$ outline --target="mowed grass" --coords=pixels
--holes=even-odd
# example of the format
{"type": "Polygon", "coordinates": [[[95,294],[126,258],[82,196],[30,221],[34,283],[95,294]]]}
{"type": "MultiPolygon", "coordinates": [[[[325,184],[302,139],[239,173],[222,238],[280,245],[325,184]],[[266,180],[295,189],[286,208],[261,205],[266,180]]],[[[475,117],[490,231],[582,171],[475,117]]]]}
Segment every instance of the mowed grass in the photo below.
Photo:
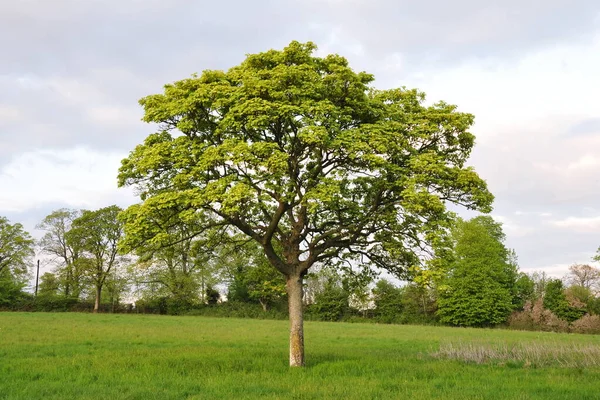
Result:
{"type": "Polygon", "coordinates": [[[307,322],[305,326],[307,368],[290,370],[288,364],[287,321],[229,319],[221,318],[130,315],[101,315],[66,313],[0,313],[0,399],[311,399],[600,399],[600,368],[539,366],[516,362],[479,364],[433,357],[443,343],[511,344],[545,346],[551,347],[555,345],[600,346],[600,336],[570,335],[547,333],[417,326],[307,322]]]}

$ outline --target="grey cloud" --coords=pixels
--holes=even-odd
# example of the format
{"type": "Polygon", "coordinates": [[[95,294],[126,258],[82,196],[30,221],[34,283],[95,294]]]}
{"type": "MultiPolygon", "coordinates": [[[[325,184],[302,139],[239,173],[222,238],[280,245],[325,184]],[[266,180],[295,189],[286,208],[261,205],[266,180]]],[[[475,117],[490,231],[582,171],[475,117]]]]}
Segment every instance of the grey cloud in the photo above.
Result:
{"type": "Polygon", "coordinates": [[[187,0],[89,0],[22,0],[0,3],[0,46],[3,50],[3,59],[0,69],[1,102],[17,107],[25,120],[18,124],[0,125],[0,165],[8,159],[9,155],[33,147],[88,145],[110,148],[129,149],[149,132],[150,128],[139,122],[136,100],[145,95],[160,91],[163,84],[206,69],[223,69],[241,62],[245,54],[283,46],[293,39],[311,40],[333,51],[345,53],[357,48],[358,68],[375,72],[384,83],[398,73],[398,68],[386,69],[385,64],[394,53],[409,64],[404,73],[437,64],[441,66],[469,57],[523,51],[556,39],[566,40],[589,32],[600,6],[596,1],[579,1],[576,6],[564,0],[519,2],[515,0],[492,3],[462,0],[449,3],[441,0],[424,2],[383,0],[325,1],[277,0],[202,2],[187,0]],[[116,122],[114,114],[105,125],[98,120],[98,110],[112,108],[126,109],[116,122]]]}
{"type": "Polygon", "coordinates": [[[348,3],[337,1],[328,1],[329,7],[325,13],[319,13],[321,23],[339,26],[345,40],[352,39],[363,45],[366,53],[379,57],[393,50],[407,56],[409,68],[417,70],[427,64],[442,66],[468,58],[503,58],[513,56],[538,47],[590,36],[597,25],[597,17],[600,12],[600,3],[594,0],[573,2],[566,0],[541,1],[535,0],[526,1],[512,0],[482,2],[473,0],[443,1],[429,0],[420,1],[354,0],[351,6],[342,6],[348,3]]]}
{"type": "Polygon", "coordinates": [[[588,263],[600,243],[598,229],[579,229],[575,226],[561,226],[555,222],[571,218],[594,219],[600,217],[598,202],[600,195],[600,185],[594,184],[600,171],[600,163],[577,164],[592,149],[598,148],[600,144],[595,137],[567,137],[568,127],[553,132],[523,131],[512,132],[495,140],[476,146],[471,163],[477,166],[478,173],[488,181],[489,188],[496,197],[494,215],[502,216],[501,220],[505,225],[508,246],[515,249],[519,257],[520,266],[529,270],[541,269],[558,264],[588,263]]]}

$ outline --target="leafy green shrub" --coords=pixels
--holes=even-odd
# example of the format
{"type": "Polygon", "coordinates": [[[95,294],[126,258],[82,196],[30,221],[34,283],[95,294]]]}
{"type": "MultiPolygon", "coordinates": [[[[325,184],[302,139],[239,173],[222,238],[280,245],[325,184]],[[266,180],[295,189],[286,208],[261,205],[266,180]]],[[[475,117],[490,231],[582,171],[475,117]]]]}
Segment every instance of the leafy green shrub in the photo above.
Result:
{"type": "Polygon", "coordinates": [[[333,284],[327,284],[322,292],[318,293],[315,297],[315,304],[310,304],[307,308],[307,312],[309,319],[313,319],[325,321],[341,321],[346,315],[350,313],[349,300],[349,293],[340,286],[333,284]]]}
{"type": "Polygon", "coordinates": [[[183,313],[182,315],[186,315],[218,317],[244,318],[263,319],[268,319],[283,320],[288,318],[287,309],[281,306],[273,307],[266,311],[258,304],[254,303],[249,303],[232,301],[217,304],[215,305],[200,305],[183,313]]]}
{"type": "Polygon", "coordinates": [[[543,306],[554,313],[559,318],[568,322],[572,322],[582,317],[585,313],[585,308],[575,307],[570,304],[565,293],[562,281],[555,279],[547,283],[546,290],[543,301],[543,306]]]}
{"type": "Polygon", "coordinates": [[[397,323],[401,321],[403,308],[403,293],[402,289],[395,286],[386,280],[381,279],[377,282],[375,287],[373,290],[373,299],[375,306],[374,314],[377,321],[383,323],[397,323]]]}

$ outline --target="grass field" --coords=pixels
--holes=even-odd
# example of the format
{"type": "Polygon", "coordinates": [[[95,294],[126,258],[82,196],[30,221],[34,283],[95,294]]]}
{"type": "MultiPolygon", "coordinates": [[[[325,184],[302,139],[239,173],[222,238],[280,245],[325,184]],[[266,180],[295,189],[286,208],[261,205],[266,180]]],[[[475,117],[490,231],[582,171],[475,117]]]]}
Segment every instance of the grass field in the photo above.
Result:
{"type": "Polygon", "coordinates": [[[0,313],[0,399],[253,399],[396,399],[600,399],[600,368],[549,363],[545,366],[523,361],[476,363],[433,357],[433,353],[448,343],[488,346],[534,345],[542,349],[550,349],[554,346],[576,346],[593,349],[600,347],[600,336],[594,336],[434,327],[310,322],[306,323],[307,368],[299,370],[287,367],[287,322],[281,321],[133,315],[99,315],[68,313],[0,313]]]}

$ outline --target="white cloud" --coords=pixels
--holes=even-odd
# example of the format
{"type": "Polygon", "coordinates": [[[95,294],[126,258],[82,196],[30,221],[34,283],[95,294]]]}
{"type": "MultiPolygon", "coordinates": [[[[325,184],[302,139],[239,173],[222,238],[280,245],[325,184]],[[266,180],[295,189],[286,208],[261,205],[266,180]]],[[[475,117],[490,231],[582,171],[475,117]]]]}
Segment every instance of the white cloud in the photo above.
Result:
{"type": "MultiPolygon", "coordinates": [[[[561,120],[564,125],[584,118],[598,116],[597,94],[600,89],[600,75],[596,73],[600,68],[600,30],[593,40],[588,42],[564,44],[559,46],[544,48],[526,56],[515,63],[504,63],[483,59],[471,59],[456,67],[440,71],[437,64],[430,71],[422,71],[423,81],[414,83],[428,94],[430,100],[442,99],[459,105],[462,110],[474,113],[476,117],[476,131],[486,136],[499,136],[501,141],[518,136],[523,129],[515,130],[517,126],[522,128],[524,124],[529,128],[538,131],[540,136],[546,139],[550,139],[549,135],[556,134],[556,122],[561,120]]],[[[529,138],[518,138],[527,142],[529,138]]]]}
{"type": "Polygon", "coordinates": [[[552,213],[548,212],[527,211],[522,211],[518,210],[513,213],[517,216],[525,216],[544,217],[548,217],[552,216],[552,213]]]}
{"type": "Polygon", "coordinates": [[[80,208],[99,208],[113,204],[126,205],[136,202],[129,189],[117,190],[116,176],[120,161],[126,154],[103,153],[84,148],[75,148],[67,150],[42,150],[24,153],[16,157],[0,171],[0,187],[9,189],[0,193],[0,212],[19,212],[49,204],[63,204],[69,207],[80,208]]]}
{"type": "Polygon", "coordinates": [[[139,125],[142,115],[142,111],[138,108],[130,108],[110,106],[99,106],[95,107],[92,107],[86,110],[86,113],[91,122],[115,126],[139,125]]]}
{"type": "Polygon", "coordinates": [[[20,110],[16,107],[9,105],[4,105],[0,104],[0,126],[7,123],[15,122],[20,120],[22,116],[20,110]]]}
{"type": "MultiPolygon", "coordinates": [[[[551,223],[556,226],[564,229],[573,231],[577,232],[590,233],[600,233],[600,216],[593,217],[570,217],[560,220],[552,221],[551,223]]],[[[599,241],[600,244],[600,238],[599,241]]]]}
{"type": "Polygon", "coordinates": [[[507,236],[512,237],[523,237],[535,232],[535,228],[525,225],[520,224],[512,219],[505,216],[499,215],[491,215],[496,221],[501,223],[504,232],[507,236]]]}

